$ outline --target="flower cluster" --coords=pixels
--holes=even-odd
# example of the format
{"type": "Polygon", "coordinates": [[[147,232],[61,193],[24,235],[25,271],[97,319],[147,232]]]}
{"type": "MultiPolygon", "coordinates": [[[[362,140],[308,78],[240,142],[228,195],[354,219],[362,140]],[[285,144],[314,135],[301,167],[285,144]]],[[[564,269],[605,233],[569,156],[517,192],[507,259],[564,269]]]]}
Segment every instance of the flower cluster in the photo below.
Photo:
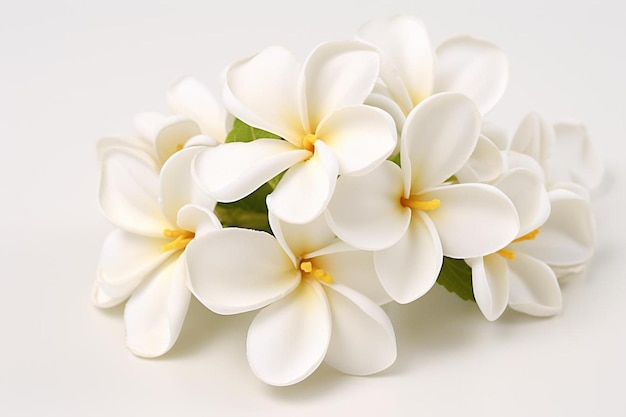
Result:
{"type": "Polygon", "coordinates": [[[450,38],[433,50],[423,24],[412,16],[400,15],[362,25],[355,39],[322,43],[302,63],[287,49],[273,46],[230,65],[225,72],[220,100],[193,78],[178,79],[167,92],[171,115],[143,114],[136,117],[136,135],[104,138],[98,143],[100,208],[115,228],[105,239],[93,292],[94,304],[105,308],[125,302],[124,319],[128,348],[144,358],[163,355],[177,340],[192,296],[212,311],[225,316],[259,309],[248,330],[247,355],[252,371],[268,385],[291,385],[308,377],[323,361],[342,372],[365,376],[388,368],[397,358],[393,325],[381,306],[390,302],[409,303],[419,299],[438,282],[464,299],[474,300],[487,320],[496,320],[507,307],[533,316],[549,316],[561,311],[562,301],[559,281],[584,270],[594,250],[594,227],[588,192],[599,183],[602,167],[583,126],[572,123],[551,125],[534,112],[525,117],[510,139],[502,128],[484,120],[504,93],[508,79],[508,61],[498,46],[466,35],[450,38]]]}

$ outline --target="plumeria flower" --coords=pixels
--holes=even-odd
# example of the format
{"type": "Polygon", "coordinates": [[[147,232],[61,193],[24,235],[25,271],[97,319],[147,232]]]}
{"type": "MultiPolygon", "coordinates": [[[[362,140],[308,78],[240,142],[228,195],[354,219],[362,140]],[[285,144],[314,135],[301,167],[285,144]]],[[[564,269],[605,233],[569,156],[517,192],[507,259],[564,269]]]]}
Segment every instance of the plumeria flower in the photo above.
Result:
{"type": "Polygon", "coordinates": [[[100,307],[109,307],[119,304],[128,298],[124,312],[127,345],[132,352],[141,356],[152,357],[161,355],[169,350],[177,339],[185,317],[191,294],[187,287],[187,274],[185,248],[192,239],[221,228],[220,222],[211,211],[215,203],[199,194],[191,178],[190,166],[193,158],[202,147],[193,147],[179,151],[160,167],[151,155],[120,147],[111,147],[102,154],[99,199],[101,209],[107,219],[116,226],[104,242],[93,292],[93,302],[100,307]]]}
{"type": "Polygon", "coordinates": [[[383,286],[393,299],[401,303],[413,301],[428,291],[436,281],[445,256],[462,259],[491,253],[510,242],[519,231],[519,222],[514,206],[504,194],[493,186],[482,184],[454,184],[445,182],[465,164],[475,148],[480,131],[481,117],[474,103],[466,96],[456,93],[439,93],[421,102],[408,116],[401,137],[401,168],[391,162],[386,162],[369,174],[357,177],[340,177],[327,213],[331,227],[338,237],[355,247],[373,251],[376,270],[383,286]]]}
{"type": "Polygon", "coordinates": [[[496,105],[505,91],[509,76],[509,66],[507,58],[499,48],[488,42],[465,35],[451,37],[439,45],[433,53],[427,32],[423,24],[417,18],[407,15],[397,15],[389,18],[373,20],[363,25],[358,31],[357,39],[372,44],[378,49],[381,56],[380,76],[381,81],[366,102],[386,110],[393,116],[400,132],[406,117],[416,105],[431,95],[440,92],[457,92],[462,93],[473,99],[483,116],[496,105]]]}
{"type": "Polygon", "coordinates": [[[270,224],[275,235],[249,229],[227,228],[195,238],[187,247],[190,281],[193,293],[208,308],[220,314],[235,314],[262,308],[250,325],[247,342],[247,357],[253,372],[266,383],[279,386],[294,384],[302,380],[315,371],[322,361],[345,373],[360,375],[372,374],[387,368],[396,360],[395,336],[390,320],[378,304],[390,301],[378,282],[371,252],[357,251],[338,241],[326,225],[323,216],[304,226],[285,223],[270,214],[270,224]]]}
{"type": "Polygon", "coordinates": [[[225,105],[233,115],[249,125],[281,136],[281,140],[260,138],[248,143],[227,143],[199,154],[194,163],[194,173],[199,184],[219,202],[231,202],[241,199],[283,171],[287,170],[275,189],[268,197],[267,204],[270,211],[283,220],[292,223],[308,223],[321,214],[334,191],[337,175],[360,175],[371,171],[390,155],[396,144],[396,133],[393,121],[388,114],[374,107],[363,105],[365,99],[372,90],[378,74],[378,56],[374,48],[358,42],[326,42],[315,49],[302,66],[288,50],[277,47],[269,48],[252,57],[233,64],[227,71],[224,98],[225,105]]]}

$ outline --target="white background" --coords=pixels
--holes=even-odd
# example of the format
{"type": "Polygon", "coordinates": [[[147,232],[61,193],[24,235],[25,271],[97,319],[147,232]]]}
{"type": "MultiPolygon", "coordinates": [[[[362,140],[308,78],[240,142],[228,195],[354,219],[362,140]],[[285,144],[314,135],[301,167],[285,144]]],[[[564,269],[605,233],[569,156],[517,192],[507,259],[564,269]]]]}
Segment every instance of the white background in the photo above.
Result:
{"type": "Polygon", "coordinates": [[[625,416],[624,386],[626,341],[625,210],[626,71],[624,10],[621,1],[377,1],[180,1],[35,2],[2,0],[0,7],[0,189],[2,195],[0,321],[0,415],[74,416],[271,415],[275,416],[372,415],[467,416],[625,416]],[[252,314],[220,318],[194,303],[177,345],[164,357],[152,360],[136,358],[125,349],[121,307],[103,312],[90,304],[89,296],[102,242],[111,227],[100,214],[96,202],[97,175],[96,140],[105,135],[131,132],[133,115],[142,111],[166,111],[165,90],[178,75],[194,75],[216,91],[220,72],[229,63],[274,44],[286,45],[303,58],[319,42],[352,37],[359,25],[372,18],[406,11],[420,17],[428,27],[433,46],[452,34],[469,33],[500,45],[508,53],[512,68],[510,87],[502,101],[488,118],[513,130],[527,111],[538,111],[551,121],[574,120],[585,122],[607,164],[605,184],[592,196],[598,231],[598,248],[587,278],[564,285],[564,311],[553,319],[536,319],[509,312],[494,324],[484,320],[475,305],[460,300],[439,287],[413,304],[388,308],[396,329],[399,358],[391,368],[376,376],[362,378],[343,375],[323,365],[312,377],[294,387],[276,388],[264,385],[250,373],[245,356],[245,336],[252,314]]]}

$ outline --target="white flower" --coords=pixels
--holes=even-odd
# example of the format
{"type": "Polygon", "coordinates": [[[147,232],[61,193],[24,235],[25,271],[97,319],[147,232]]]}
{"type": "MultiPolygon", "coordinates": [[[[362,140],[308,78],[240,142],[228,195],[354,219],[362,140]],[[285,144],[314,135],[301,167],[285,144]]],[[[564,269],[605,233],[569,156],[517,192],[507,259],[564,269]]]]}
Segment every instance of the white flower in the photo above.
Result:
{"type": "Polygon", "coordinates": [[[92,299],[97,306],[106,307],[117,305],[129,297],[124,312],[127,345],[132,352],[140,356],[153,357],[167,352],[176,341],[183,323],[190,299],[190,292],[187,287],[187,273],[184,248],[191,239],[222,227],[211,210],[215,204],[198,193],[192,182],[190,169],[191,161],[201,147],[194,147],[179,151],[164,164],[159,177],[160,167],[149,154],[123,147],[111,147],[102,153],[99,198],[100,206],[103,213],[117,228],[108,235],[103,246],[92,299]],[[187,204],[195,202],[203,204],[187,204]]]}
{"type": "Polygon", "coordinates": [[[474,103],[465,96],[455,93],[440,93],[421,102],[408,116],[401,137],[401,169],[389,161],[365,176],[339,178],[336,190],[327,212],[330,225],[339,238],[358,248],[375,251],[374,258],[377,272],[383,286],[394,300],[403,303],[410,302],[427,292],[435,282],[442,266],[443,256],[458,258],[481,256],[494,251],[509,243],[519,230],[518,218],[513,204],[502,192],[491,186],[483,184],[450,184],[444,182],[464,165],[474,150],[479,134],[481,118],[474,103]]]}
{"type": "Polygon", "coordinates": [[[241,199],[278,174],[288,169],[274,191],[267,200],[269,210],[283,220],[292,223],[308,223],[325,209],[334,189],[337,175],[355,175],[369,172],[391,154],[396,144],[395,126],[390,116],[379,109],[362,104],[374,85],[378,72],[378,56],[373,48],[358,42],[329,42],[316,48],[302,66],[288,50],[276,47],[269,48],[252,57],[233,64],[227,71],[224,98],[227,109],[236,117],[248,124],[280,136],[283,140],[261,138],[248,143],[228,143],[201,153],[194,163],[194,171],[197,181],[208,193],[221,202],[231,202],[241,199]]]}
{"type": "Polygon", "coordinates": [[[371,253],[355,250],[336,240],[322,217],[306,225],[287,224],[270,215],[270,223],[276,238],[264,232],[229,227],[194,239],[187,248],[191,288],[195,296],[210,309],[220,314],[234,314],[262,308],[252,322],[248,333],[247,354],[251,368],[260,379],[269,384],[282,386],[297,383],[313,373],[323,360],[340,371],[352,374],[363,375],[379,372],[392,364],[396,356],[395,338],[391,322],[378,304],[389,300],[376,277],[371,253]]]}
{"type": "Polygon", "coordinates": [[[357,38],[373,45],[379,50],[381,57],[380,83],[366,102],[386,110],[393,116],[400,131],[405,118],[416,105],[434,93],[443,92],[457,92],[465,94],[476,102],[481,114],[484,115],[495,106],[505,91],[509,76],[509,66],[507,58],[499,48],[488,42],[465,35],[452,37],[440,44],[433,54],[425,27],[417,18],[406,15],[398,15],[385,19],[373,20],[363,25],[358,32],[357,38]]]}

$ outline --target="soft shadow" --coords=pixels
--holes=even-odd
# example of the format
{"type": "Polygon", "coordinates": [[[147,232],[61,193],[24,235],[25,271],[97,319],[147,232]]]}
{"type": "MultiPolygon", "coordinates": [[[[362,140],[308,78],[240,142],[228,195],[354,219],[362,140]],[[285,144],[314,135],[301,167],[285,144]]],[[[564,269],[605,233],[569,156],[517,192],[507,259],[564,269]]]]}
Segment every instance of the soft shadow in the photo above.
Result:
{"type": "Polygon", "coordinates": [[[325,395],[330,391],[337,390],[339,386],[348,383],[351,376],[340,373],[331,367],[322,363],[314,373],[304,380],[294,385],[283,387],[276,387],[267,385],[259,381],[260,388],[264,390],[269,395],[283,402],[297,403],[325,395]]]}

